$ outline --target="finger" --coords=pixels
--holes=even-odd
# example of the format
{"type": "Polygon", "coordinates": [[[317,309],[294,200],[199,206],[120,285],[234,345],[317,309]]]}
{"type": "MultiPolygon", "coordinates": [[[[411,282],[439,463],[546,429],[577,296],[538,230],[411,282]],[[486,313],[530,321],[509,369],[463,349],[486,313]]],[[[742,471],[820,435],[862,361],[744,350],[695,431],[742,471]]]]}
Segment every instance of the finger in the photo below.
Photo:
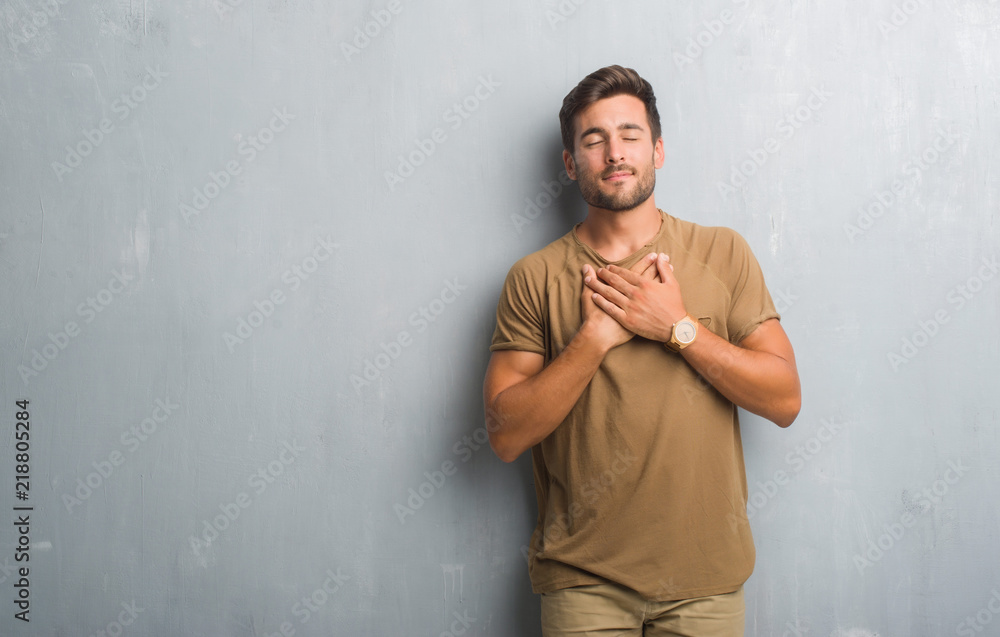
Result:
{"type": "MultiPolygon", "coordinates": [[[[586,264],[582,268],[584,285],[591,279],[597,278],[596,273],[592,265],[586,264]]],[[[586,287],[586,285],[583,286],[586,287]]]]}
{"type": "Polygon", "coordinates": [[[659,260],[659,255],[656,253],[652,253],[642,260],[645,264],[648,258],[648,264],[645,265],[645,270],[640,274],[644,278],[649,279],[655,282],[661,282],[662,280],[659,274],[657,264],[659,260]]]}
{"type": "MultiPolygon", "coordinates": [[[[632,290],[634,286],[618,275],[605,268],[603,268],[597,271],[597,276],[593,277],[587,283],[590,287],[610,301],[623,308],[631,296],[632,290]]],[[[636,276],[633,272],[630,276],[636,276]]]]}
{"type": "Polygon", "coordinates": [[[657,275],[656,268],[656,262],[658,257],[657,253],[650,253],[641,259],[629,269],[631,271],[651,279],[657,275]]]}
{"type": "Polygon", "coordinates": [[[669,263],[669,257],[665,254],[661,253],[656,263],[658,272],[663,282],[667,283],[678,284],[673,274],[674,268],[673,264],[669,263]]]}
{"type": "Polygon", "coordinates": [[[596,293],[592,295],[592,302],[621,324],[626,315],[624,311],[617,305],[610,301],[600,294],[596,293]]]}
{"type": "MultiPolygon", "coordinates": [[[[630,269],[626,269],[615,265],[610,265],[603,269],[603,270],[621,278],[626,283],[633,286],[639,285],[641,280],[641,276],[630,269]]],[[[601,276],[600,271],[597,275],[601,276]]],[[[607,277],[601,277],[609,280],[607,277]]],[[[616,289],[619,286],[615,285],[616,289]]]]}
{"type": "MultiPolygon", "coordinates": [[[[586,286],[609,301],[620,306],[624,304],[628,299],[625,295],[603,281],[599,272],[596,277],[592,275],[584,277],[583,281],[586,286]]],[[[601,270],[605,276],[610,274],[607,270],[601,270]]]]}
{"type": "Polygon", "coordinates": [[[595,292],[587,285],[587,278],[593,278],[594,274],[592,269],[589,265],[585,265],[582,270],[584,282],[581,292],[582,296],[582,301],[585,306],[592,303],[591,297],[595,292]]]}
{"type": "Polygon", "coordinates": [[[590,290],[593,291],[598,291],[598,288],[595,288],[594,285],[604,285],[597,276],[592,266],[588,264],[583,266],[583,275],[584,291],[590,290]]]}

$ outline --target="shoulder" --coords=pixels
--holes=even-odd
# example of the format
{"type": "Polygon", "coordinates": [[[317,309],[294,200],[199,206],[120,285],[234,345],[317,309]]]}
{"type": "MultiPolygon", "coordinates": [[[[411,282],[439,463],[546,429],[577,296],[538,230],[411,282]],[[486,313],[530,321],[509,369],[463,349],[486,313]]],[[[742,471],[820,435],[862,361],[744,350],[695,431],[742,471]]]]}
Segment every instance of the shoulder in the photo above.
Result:
{"type": "Polygon", "coordinates": [[[681,252],[676,260],[672,255],[672,262],[679,262],[683,257],[699,265],[730,294],[739,295],[749,284],[755,287],[763,286],[763,272],[747,240],[737,230],[723,226],[706,226],[677,219],[674,250],[681,252]]]}
{"type": "Polygon", "coordinates": [[[556,277],[566,269],[576,251],[571,231],[540,249],[518,259],[511,267],[507,275],[508,281],[544,283],[556,277]]]}
{"type": "Polygon", "coordinates": [[[671,217],[672,229],[671,235],[691,252],[711,253],[749,250],[749,245],[742,235],[734,229],[724,226],[706,226],[690,221],[671,217]]]}

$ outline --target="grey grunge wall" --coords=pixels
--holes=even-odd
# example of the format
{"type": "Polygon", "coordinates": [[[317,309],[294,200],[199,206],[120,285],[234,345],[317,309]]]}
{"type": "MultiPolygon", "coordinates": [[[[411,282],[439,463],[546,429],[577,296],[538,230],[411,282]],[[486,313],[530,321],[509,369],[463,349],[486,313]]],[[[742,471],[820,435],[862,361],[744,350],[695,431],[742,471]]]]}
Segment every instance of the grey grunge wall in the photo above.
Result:
{"type": "Polygon", "coordinates": [[[803,412],[786,431],[746,413],[742,419],[757,567],[747,586],[747,636],[1000,635],[1000,398],[1000,227],[997,222],[1000,121],[1000,4],[990,0],[616,2],[585,0],[498,3],[278,0],[0,1],[0,383],[0,631],[3,635],[516,636],[541,634],[524,555],[536,513],[529,454],[505,465],[489,449],[480,393],[501,282],[514,261],[562,235],[586,213],[577,189],[562,173],[557,113],[563,97],[585,74],[611,63],[634,67],[657,89],[667,157],[655,190],[658,206],[680,218],[737,229],[753,247],[795,349],[803,385],[803,412]]]}

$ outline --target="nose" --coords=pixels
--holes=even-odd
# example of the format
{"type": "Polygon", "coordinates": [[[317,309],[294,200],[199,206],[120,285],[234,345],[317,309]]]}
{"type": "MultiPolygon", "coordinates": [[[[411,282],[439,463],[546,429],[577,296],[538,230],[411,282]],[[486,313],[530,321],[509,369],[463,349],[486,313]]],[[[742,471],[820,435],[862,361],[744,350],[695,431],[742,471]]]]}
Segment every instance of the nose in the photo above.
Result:
{"type": "Polygon", "coordinates": [[[612,165],[624,162],[624,144],[619,140],[612,138],[607,145],[607,162],[612,165]]]}

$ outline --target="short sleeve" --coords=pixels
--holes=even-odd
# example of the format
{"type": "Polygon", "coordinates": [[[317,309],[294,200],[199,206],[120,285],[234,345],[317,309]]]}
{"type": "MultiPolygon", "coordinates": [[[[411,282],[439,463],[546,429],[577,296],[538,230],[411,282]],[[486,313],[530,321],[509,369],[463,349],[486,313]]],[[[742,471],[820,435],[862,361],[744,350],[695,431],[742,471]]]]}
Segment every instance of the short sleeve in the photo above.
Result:
{"type": "Polygon", "coordinates": [[[543,290],[535,278],[531,276],[522,262],[518,262],[511,268],[504,282],[496,312],[496,325],[489,351],[506,350],[520,350],[545,355],[544,326],[542,306],[543,290]]]}
{"type": "Polygon", "coordinates": [[[731,342],[738,343],[752,332],[763,322],[772,318],[780,318],[766,285],[762,271],[746,240],[735,231],[732,231],[731,278],[732,283],[730,304],[727,316],[727,327],[731,342]]]}

